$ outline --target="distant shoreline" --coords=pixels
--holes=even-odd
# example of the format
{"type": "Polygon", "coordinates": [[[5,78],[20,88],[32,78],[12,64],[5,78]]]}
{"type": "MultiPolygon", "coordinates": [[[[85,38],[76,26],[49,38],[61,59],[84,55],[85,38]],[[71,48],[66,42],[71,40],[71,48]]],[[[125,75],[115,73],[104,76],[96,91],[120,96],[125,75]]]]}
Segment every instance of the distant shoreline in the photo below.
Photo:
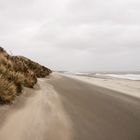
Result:
{"type": "Polygon", "coordinates": [[[126,94],[134,97],[140,98],[140,81],[138,80],[131,80],[118,78],[99,76],[81,75],[64,74],[66,73],[62,74],[62,75],[75,79],[80,80],[84,82],[99,86],[107,88],[113,90],[121,92],[122,94],[126,94]]]}
{"type": "Polygon", "coordinates": [[[138,72],[61,72],[60,70],[60,73],[73,75],[82,76],[92,77],[96,78],[107,79],[120,79],[133,80],[140,81],[140,72],[136,71],[138,72]]]}

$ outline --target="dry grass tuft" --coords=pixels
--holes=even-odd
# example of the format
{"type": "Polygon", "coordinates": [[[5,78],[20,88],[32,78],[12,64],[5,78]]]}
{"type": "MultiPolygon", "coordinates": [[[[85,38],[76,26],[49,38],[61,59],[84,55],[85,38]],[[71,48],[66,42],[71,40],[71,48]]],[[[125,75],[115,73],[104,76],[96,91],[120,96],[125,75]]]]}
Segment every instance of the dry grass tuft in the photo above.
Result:
{"type": "Polygon", "coordinates": [[[16,94],[16,85],[12,82],[10,82],[7,80],[1,75],[0,76],[0,103],[10,103],[14,98],[15,100],[16,94]]]}
{"type": "Polygon", "coordinates": [[[23,85],[24,86],[31,88],[35,87],[34,86],[37,82],[37,77],[45,77],[51,73],[51,70],[45,67],[40,65],[41,64],[36,63],[25,57],[17,56],[10,56],[4,49],[0,47],[0,103],[10,103],[14,98],[15,100],[16,95],[20,95],[18,94],[21,93],[23,85]]]}

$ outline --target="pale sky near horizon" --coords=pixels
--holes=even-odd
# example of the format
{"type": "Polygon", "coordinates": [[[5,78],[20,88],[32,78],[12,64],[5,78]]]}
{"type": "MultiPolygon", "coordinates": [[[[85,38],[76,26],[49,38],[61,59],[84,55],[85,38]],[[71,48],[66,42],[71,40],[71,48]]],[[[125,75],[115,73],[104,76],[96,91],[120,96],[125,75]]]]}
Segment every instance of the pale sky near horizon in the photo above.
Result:
{"type": "Polygon", "coordinates": [[[140,1],[138,0],[68,0],[4,0],[0,0],[0,16],[1,20],[0,25],[0,46],[4,47],[8,51],[13,53],[13,54],[26,56],[54,70],[83,71],[132,71],[130,70],[140,71],[140,1]]]}

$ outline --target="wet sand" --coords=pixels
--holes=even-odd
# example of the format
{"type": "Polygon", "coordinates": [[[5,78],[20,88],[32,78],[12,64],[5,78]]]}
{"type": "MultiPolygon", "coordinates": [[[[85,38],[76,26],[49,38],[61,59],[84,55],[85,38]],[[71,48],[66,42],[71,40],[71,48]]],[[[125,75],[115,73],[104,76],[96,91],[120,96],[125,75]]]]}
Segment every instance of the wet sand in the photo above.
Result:
{"type": "Polygon", "coordinates": [[[50,84],[54,86],[55,89],[61,97],[63,105],[65,109],[65,110],[70,117],[73,123],[74,134],[73,135],[73,140],[139,140],[140,138],[140,99],[126,94],[109,89],[77,80],[72,78],[64,77],[62,77],[59,79],[50,80],[50,84]]]}

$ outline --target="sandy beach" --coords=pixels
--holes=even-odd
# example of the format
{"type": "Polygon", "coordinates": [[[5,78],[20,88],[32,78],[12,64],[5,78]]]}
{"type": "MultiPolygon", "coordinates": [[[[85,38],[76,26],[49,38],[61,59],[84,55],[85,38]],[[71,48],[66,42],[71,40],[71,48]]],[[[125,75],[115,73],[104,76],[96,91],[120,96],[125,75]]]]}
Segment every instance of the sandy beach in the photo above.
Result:
{"type": "Polygon", "coordinates": [[[9,105],[0,106],[0,140],[47,140],[45,139],[54,140],[71,140],[71,131],[72,133],[71,127],[71,123],[69,118],[66,114],[60,101],[59,96],[52,86],[46,83],[46,79],[38,79],[38,83],[37,88],[33,89],[29,89],[27,88],[25,89],[23,94],[19,97],[18,98],[13,105],[9,106],[9,105]]]}
{"type": "Polygon", "coordinates": [[[96,86],[103,81],[101,80],[97,81],[97,84],[92,84],[84,81],[73,77],[64,76],[57,73],[53,73],[46,79],[38,79],[38,85],[34,89],[30,89],[26,88],[23,94],[17,98],[13,105],[8,105],[0,106],[0,140],[66,140],[120,140],[140,140],[140,135],[139,131],[140,129],[140,99],[138,98],[126,95],[114,90],[112,90],[99,86],[96,86]]]}

